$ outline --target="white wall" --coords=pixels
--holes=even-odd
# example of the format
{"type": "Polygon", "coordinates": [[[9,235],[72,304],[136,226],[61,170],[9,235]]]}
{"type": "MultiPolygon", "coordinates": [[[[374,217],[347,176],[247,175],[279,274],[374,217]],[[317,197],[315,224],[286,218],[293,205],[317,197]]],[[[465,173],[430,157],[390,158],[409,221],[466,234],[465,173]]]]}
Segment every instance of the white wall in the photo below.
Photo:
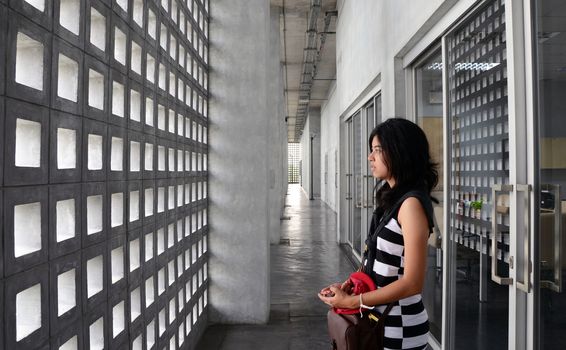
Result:
{"type": "Polygon", "coordinates": [[[327,183],[324,185],[324,163],[322,163],[321,174],[322,181],[321,186],[321,199],[326,203],[336,212],[338,212],[338,205],[339,193],[336,184],[340,185],[335,173],[339,172],[340,156],[340,150],[338,142],[340,138],[339,126],[340,128],[339,118],[338,99],[334,97],[336,90],[336,84],[333,84],[329,92],[327,103],[323,104],[321,111],[321,131],[320,133],[322,162],[324,162],[324,153],[328,154],[328,166],[327,183]],[[334,162],[337,157],[337,163],[334,162]]]}
{"type": "Polygon", "coordinates": [[[380,27],[382,10],[384,1],[366,0],[358,0],[354,1],[339,1],[336,39],[337,87],[337,94],[339,110],[343,112],[360,94],[382,70],[382,49],[384,45],[383,35],[380,27]]]}
{"type": "Polygon", "coordinates": [[[457,0],[447,0],[413,1],[409,0],[391,1],[357,0],[355,1],[339,1],[339,13],[336,38],[337,84],[339,107],[341,114],[355,101],[375,78],[381,74],[383,102],[383,115],[387,117],[401,114],[394,109],[395,94],[395,76],[394,59],[417,32],[429,28],[422,28],[432,14],[445,2],[448,8],[457,0]]]}

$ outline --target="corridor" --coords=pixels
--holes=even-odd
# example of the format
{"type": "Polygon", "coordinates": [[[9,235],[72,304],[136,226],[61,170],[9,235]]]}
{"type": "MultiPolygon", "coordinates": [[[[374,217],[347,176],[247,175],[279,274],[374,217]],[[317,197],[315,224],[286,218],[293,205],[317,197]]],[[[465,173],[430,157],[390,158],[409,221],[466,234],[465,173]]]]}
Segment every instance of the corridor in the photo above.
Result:
{"type": "Polygon", "coordinates": [[[344,280],[354,267],[336,242],[336,214],[320,200],[310,201],[299,185],[292,184],[288,187],[284,217],[281,222],[282,227],[280,244],[271,246],[271,310],[269,323],[265,325],[212,325],[208,328],[201,341],[197,346],[197,350],[266,349],[272,350],[287,349],[329,349],[326,324],[326,314],[327,308],[317,297],[318,290],[331,282],[344,280]]]}

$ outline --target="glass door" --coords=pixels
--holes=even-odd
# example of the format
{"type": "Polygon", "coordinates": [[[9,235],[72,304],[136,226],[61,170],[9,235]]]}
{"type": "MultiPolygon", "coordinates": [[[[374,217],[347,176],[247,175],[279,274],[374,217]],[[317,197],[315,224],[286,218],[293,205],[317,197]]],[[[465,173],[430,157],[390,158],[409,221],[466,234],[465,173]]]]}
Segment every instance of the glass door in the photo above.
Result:
{"type": "Polygon", "coordinates": [[[364,175],[363,180],[364,187],[365,189],[364,194],[362,222],[363,222],[364,226],[361,239],[362,246],[365,246],[365,242],[368,232],[374,208],[374,192],[376,181],[371,173],[367,160],[368,152],[368,141],[369,135],[376,125],[375,110],[375,103],[373,98],[369,103],[362,108],[362,111],[364,115],[364,120],[366,124],[363,129],[364,133],[363,142],[365,139],[365,144],[362,145],[363,153],[362,151],[363,157],[362,162],[364,175]]]}
{"type": "Polygon", "coordinates": [[[447,300],[445,313],[449,332],[443,342],[445,348],[462,350],[473,349],[509,349],[509,333],[510,303],[513,299],[514,288],[510,288],[510,267],[513,263],[511,225],[512,208],[510,199],[513,189],[510,185],[509,118],[508,105],[505,0],[493,0],[485,2],[467,18],[458,24],[444,39],[446,68],[448,161],[447,226],[447,300]]]}
{"type": "Polygon", "coordinates": [[[346,139],[347,141],[345,146],[346,150],[345,149],[346,165],[347,169],[346,174],[346,195],[347,227],[347,238],[346,240],[351,246],[353,241],[353,220],[354,216],[355,204],[353,198],[353,189],[354,185],[353,174],[353,165],[352,161],[353,153],[353,119],[349,119],[346,123],[346,139]]]}
{"type": "Polygon", "coordinates": [[[346,197],[348,205],[348,242],[351,244],[354,254],[361,257],[370,222],[374,208],[374,190],[376,182],[371,174],[367,160],[368,152],[368,136],[376,125],[377,117],[380,112],[376,109],[376,105],[380,106],[380,95],[373,98],[359,110],[346,122],[347,138],[347,158],[348,170],[346,174],[347,180],[347,193],[346,197]]]}
{"type": "Polygon", "coordinates": [[[444,218],[443,212],[444,182],[443,142],[444,142],[442,83],[442,55],[440,46],[425,54],[416,64],[414,72],[416,121],[425,133],[429,142],[431,156],[434,162],[438,164],[438,170],[439,178],[437,186],[433,189],[432,196],[437,199],[440,203],[433,203],[434,209],[435,228],[429,238],[427,250],[427,265],[425,286],[422,294],[425,307],[429,317],[431,335],[440,343],[442,338],[442,300],[443,276],[442,259],[443,255],[442,242],[444,218]]]}
{"type": "Polygon", "coordinates": [[[351,226],[352,236],[352,247],[355,253],[359,256],[361,255],[362,216],[362,210],[364,201],[362,169],[362,155],[364,148],[362,148],[362,122],[361,113],[359,110],[352,118],[353,137],[352,142],[352,152],[351,164],[353,171],[353,178],[354,182],[353,191],[353,214],[351,226]]]}
{"type": "Polygon", "coordinates": [[[539,198],[535,205],[538,219],[538,232],[536,236],[538,243],[538,263],[536,263],[538,280],[535,284],[538,294],[538,347],[543,350],[566,349],[566,338],[563,333],[566,328],[566,292],[564,282],[566,274],[566,241],[564,234],[566,223],[566,118],[566,35],[566,6],[563,0],[536,0],[536,28],[534,32],[537,53],[535,69],[537,78],[536,83],[538,109],[535,113],[538,130],[536,134],[538,150],[535,154],[535,173],[538,178],[536,192],[539,198]]]}

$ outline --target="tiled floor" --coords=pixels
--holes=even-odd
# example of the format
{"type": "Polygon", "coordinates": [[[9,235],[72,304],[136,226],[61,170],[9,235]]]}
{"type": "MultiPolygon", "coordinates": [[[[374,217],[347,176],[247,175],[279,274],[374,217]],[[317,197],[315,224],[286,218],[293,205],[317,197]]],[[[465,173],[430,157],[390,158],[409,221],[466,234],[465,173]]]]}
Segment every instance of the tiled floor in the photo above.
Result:
{"type": "Polygon", "coordinates": [[[310,201],[298,185],[289,185],[284,216],[291,219],[281,221],[282,225],[281,240],[280,244],[271,246],[271,311],[269,323],[264,325],[213,325],[208,328],[197,347],[198,350],[252,350],[305,349],[313,350],[330,348],[327,333],[326,318],[327,306],[318,299],[317,292],[329,283],[344,280],[354,268],[344,253],[336,242],[336,214],[320,200],[310,201]]]}

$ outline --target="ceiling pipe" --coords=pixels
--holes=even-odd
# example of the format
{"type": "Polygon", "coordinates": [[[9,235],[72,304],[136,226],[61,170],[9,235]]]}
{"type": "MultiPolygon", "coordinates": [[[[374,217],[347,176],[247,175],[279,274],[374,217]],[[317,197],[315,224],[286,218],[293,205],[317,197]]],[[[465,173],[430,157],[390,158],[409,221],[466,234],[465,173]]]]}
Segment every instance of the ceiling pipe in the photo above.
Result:
{"type": "Polygon", "coordinates": [[[327,35],[333,33],[328,31],[332,17],[338,15],[338,11],[326,11],[324,21],[324,29],[321,33],[317,32],[317,27],[318,17],[320,13],[322,4],[322,0],[311,0],[311,5],[308,16],[307,25],[307,29],[305,35],[305,47],[303,51],[303,66],[299,90],[299,104],[297,108],[295,130],[295,142],[299,141],[299,135],[302,135],[304,124],[308,110],[309,103],[311,99],[311,93],[312,85],[317,73],[317,63],[322,59],[322,52],[327,35]],[[317,45],[317,36],[320,35],[320,46],[317,45]]]}

